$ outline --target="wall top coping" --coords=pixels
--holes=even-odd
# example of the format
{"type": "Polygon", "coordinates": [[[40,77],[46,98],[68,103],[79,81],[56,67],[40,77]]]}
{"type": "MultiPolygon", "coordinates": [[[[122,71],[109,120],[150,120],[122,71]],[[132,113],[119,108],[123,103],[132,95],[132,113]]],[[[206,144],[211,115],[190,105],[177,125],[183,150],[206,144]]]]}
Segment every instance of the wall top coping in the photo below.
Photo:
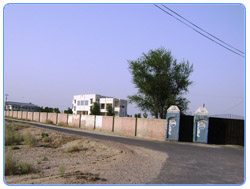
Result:
{"type": "Polygon", "coordinates": [[[209,113],[207,109],[202,107],[200,107],[195,111],[195,115],[209,115],[209,113]]]}
{"type": "Polygon", "coordinates": [[[180,112],[179,108],[175,105],[171,105],[168,109],[167,112],[172,113],[180,113],[180,112]]]}

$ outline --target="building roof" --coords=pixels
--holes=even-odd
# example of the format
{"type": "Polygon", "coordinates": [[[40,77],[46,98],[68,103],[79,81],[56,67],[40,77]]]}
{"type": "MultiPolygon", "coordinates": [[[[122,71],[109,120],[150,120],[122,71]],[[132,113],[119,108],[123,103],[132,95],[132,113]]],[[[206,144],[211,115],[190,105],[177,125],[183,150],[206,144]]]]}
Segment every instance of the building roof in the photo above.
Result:
{"type": "Polygon", "coordinates": [[[10,101],[6,101],[6,105],[11,105],[25,107],[40,107],[31,103],[16,102],[10,101]]]}

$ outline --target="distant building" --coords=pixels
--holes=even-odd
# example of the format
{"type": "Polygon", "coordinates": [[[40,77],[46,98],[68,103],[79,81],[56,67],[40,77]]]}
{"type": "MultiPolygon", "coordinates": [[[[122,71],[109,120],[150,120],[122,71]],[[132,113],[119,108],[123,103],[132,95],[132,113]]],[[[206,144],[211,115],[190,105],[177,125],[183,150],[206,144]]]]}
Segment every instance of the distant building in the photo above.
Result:
{"type": "Polygon", "coordinates": [[[16,102],[8,101],[6,102],[5,103],[5,110],[18,111],[33,111],[33,112],[38,110],[39,106],[35,105],[31,103],[16,102]]]}
{"type": "Polygon", "coordinates": [[[107,113],[107,107],[110,106],[115,109],[114,110],[115,116],[124,117],[128,116],[127,115],[127,101],[125,100],[115,98],[111,97],[104,96],[96,94],[85,94],[81,95],[76,95],[73,97],[72,106],[73,114],[79,114],[86,115],[90,115],[90,109],[94,102],[98,102],[100,105],[100,111],[102,115],[106,115],[107,113]]]}

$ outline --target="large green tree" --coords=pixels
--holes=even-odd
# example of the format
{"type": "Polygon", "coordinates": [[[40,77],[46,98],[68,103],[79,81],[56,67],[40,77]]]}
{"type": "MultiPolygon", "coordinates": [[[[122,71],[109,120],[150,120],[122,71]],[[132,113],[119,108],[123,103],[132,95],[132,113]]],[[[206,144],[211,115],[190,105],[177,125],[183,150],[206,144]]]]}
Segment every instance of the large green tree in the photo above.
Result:
{"type": "Polygon", "coordinates": [[[188,61],[183,61],[177,64],[177,60],[173,58],[170,51],[168,51],[163,48],[160,48],[155,50],[150,50],[147,54],[143,53],[143,55],[136,60],[132,61],[128,61],[129,63],[129,70],[131,73],[133,78],[133,82],[138,90],[137,94],[128,97],[130,103],[135,103],[143,111],[149,111],[154,117],[159,118],[165,119],[167,110],[171,105],[176,105],[180,108],[181,112],[185,112],[187,110],[189,101],[182,96],[188,92],[188,86],[192,84],[189,78],[190,75],[193,71],[193,65],[190,65],[188,61]]]}
{"type": "Polygon", "coordinates": [[[101,115],[100,108],[100,104],[96,102],[94,102],[90,109],[90,115],[101,115]]]}

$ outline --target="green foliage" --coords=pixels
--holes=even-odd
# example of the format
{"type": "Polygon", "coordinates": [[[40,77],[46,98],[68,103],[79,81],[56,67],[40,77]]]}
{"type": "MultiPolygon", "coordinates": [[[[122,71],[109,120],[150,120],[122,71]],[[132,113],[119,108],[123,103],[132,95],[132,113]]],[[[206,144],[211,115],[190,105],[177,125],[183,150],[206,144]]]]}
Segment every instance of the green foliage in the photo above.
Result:
{"type": "Polygon", "coordinates": [[[23,163],[19,163],[19,168],[20,174],[26,174],[30,173],[34,171],[34,169],[33,165],[30,164],[26,162],[21,162],[23,163]]]}
{"type": "Polygon", "coordinates": [[[96,102],[94,102],[90,109],[90,115],[101,115],[100,108],[100,104],[96,102]]]}
{"type": "Polygon", "coordinates": [[[144,119],[145,118],[149,117],[148,116],[148,115],[145,111],[143,114],[144,119]]]}
{"type": "Polygon", "coordinates": [[[45,123],[48,124],[53,124],[53,121],[46,119],[45,123]]]}
{"type": "Polygon", "coordinates": [[[5,122],[5,144],[6,146],[13,145],[17,145],[21,144],[21,143],[23,140],[23,138],[15,128],[17,127],[13,126],[15,125],[10,123],[5,122]]]}
{"type": "Polygon", "coordinates": [[[4,166],[5,170],[5,175],[13,175],[18,174],[18,166],[17,161],[13,158],[12,157],[10,154],[5,154],[5,160],[4,164],[5,162],[5,168],[4,166]]]}
{"type": "Polygon", "coordinates": [[[29,147],[32,147],[36,146],[37,142],[36,138],[35,137],[35,136],[30,133],[28,133],[24,136],[24,140],[25,144],[29,145],[29,147]]]}
{"type": "Polygon", "coordinates": [[[107,116],[114,116],[114,108],[113,107],[109,105],[107,108],[107,116]]]}
{"type": "Polygon", "coordinates": [[[16,150],[21,149],[17,146],[12,146],[11,148],[12,150],[16,150]]]}
{"type": "Polygon", "coordinates": [[[5,175],[13,175],[22,174],[26,174],[30,173],[34,171],[34,167],[30,164],[26,162],[20,162],[20,163],[9,154],[5,154],[5,175]]]}
{"type": "Polygon", "coordinates": [[[134,117],[137,118],[141,118],[141,113],[137,113],[139,114],[135,114],[134,117]]]}
{"type": "Polygon", "coordinates": [[[46,108],[40,107],[38,108],[38,112],[42,112],[55,113],[60,113],[59,108],[45,107],[46,108]]]}
{"type": "Polygon", "coordinates": [[[65,169],[64,165],[62,165],[60,166],[58,171],[60,176],[63,177],[65,176],[65,169]]]}
{"type": "Polygon", "coordinates": [[[66,151],[70,153],[76,152],[79,152],[80,150],[81,149],[77,146],[74,146],[70,148],[66,151]]]}
{"type": "Polygon", "coordinates": [[[73,113],[72,109],[68,107],[68,110],[64,110],[64,113],[67,114],[73,114],[73,113]]]}
{"type": "Polygon", "coordinates": [[[59,108],[54,108],[53,111],[55,113],[60,113],[59,108]]]}
{"type": "Polygon", "coordinates": [[[181,112],[185,112],[188,107],[188,100],[182,96],[188,92],[188,86],[192,84],[192,81],[189,80],[189,76],[193,71],[193,65],[190,66],[188,60],[187,62],[183,61],[177,64],[177,60],[173,58],[170,51],[167,51],[163,48],[155,50],[150,50],[148,54],[143,54],[141,57],[134,61],[129,61],[129,70],[131,73],[133,78],[133,82],[138,90],[138,93],[134,95],[128,97],[130,103],[136,103],[139,108],[143,111],[148,111],[157,118],[165,119],[167,110],[171,105],[176,105],[180,108],[181,112]]]}
{"type": "Polygon", "coordinates": [[[48,137],[50,135],[47,133],[43,133],[41,134],[42,138],[48,137]]]}

